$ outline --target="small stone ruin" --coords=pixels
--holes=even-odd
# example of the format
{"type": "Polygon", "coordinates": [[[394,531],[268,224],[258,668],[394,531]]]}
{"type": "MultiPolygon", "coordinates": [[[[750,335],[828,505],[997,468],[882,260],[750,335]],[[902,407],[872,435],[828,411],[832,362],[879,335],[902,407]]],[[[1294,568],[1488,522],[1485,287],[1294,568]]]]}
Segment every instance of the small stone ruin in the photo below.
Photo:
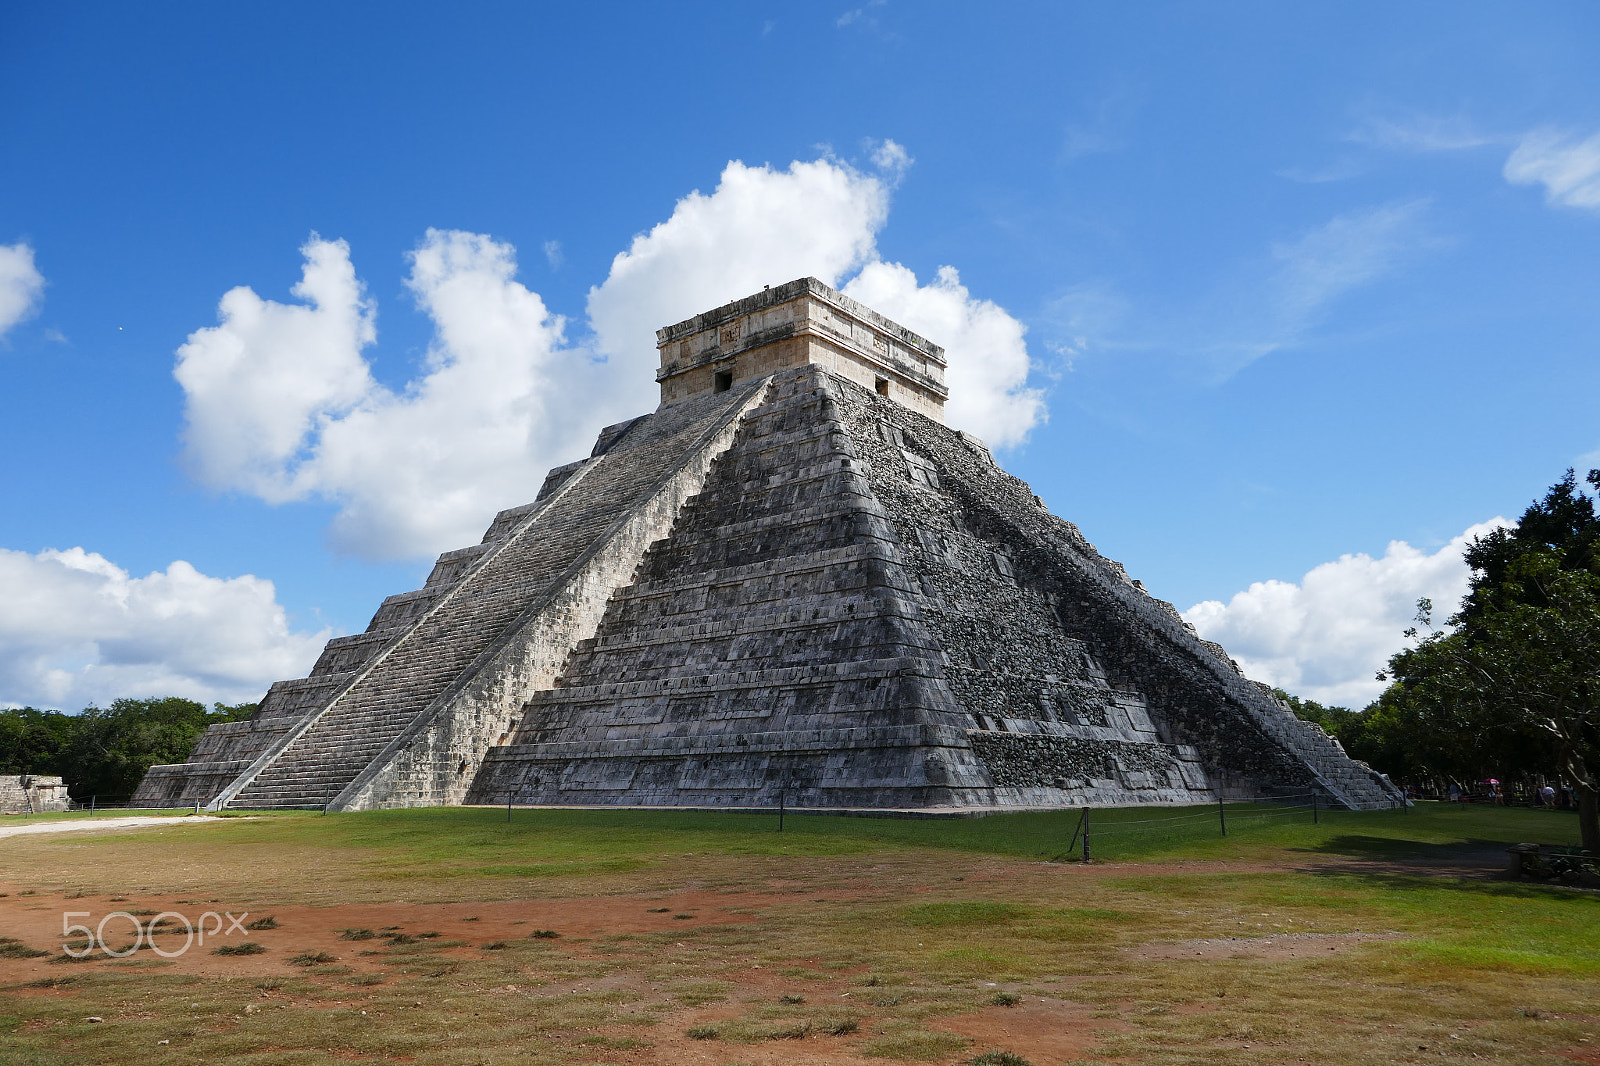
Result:
{"type": "Polygon", "coordinates": [[[71,801],[68,795],[68,789],[59,776],[20,775],[0,776],[0,814],[31,814],[71,810],[71,801]]]}

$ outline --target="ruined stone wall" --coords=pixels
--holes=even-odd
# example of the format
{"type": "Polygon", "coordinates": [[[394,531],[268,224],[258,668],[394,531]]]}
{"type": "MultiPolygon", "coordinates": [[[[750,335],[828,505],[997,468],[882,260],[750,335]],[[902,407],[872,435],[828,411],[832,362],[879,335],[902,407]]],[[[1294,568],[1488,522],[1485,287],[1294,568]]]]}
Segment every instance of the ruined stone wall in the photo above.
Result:
{"type": "Polygon", "coordinates": [[[15,775],[0,777],[0,814],[18,814],[41,813],[70,810],[72,806],[67,787],[59,776],[15,775]]]}

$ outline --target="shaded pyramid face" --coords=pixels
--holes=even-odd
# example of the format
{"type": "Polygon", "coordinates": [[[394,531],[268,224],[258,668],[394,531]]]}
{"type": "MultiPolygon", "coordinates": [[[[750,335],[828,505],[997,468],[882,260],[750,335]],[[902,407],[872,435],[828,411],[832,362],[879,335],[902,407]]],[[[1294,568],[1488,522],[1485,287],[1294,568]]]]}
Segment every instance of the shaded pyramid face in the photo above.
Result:
{"type": "Polygon", "coordinates": [[[589,458],[552,470],[534,502],[499,513],[480,544],[441,555],[424,588],[387,598],[364,633],[331,640],[309,677],[274,684],[252,720],[209,728],[185,763],[150,768],[135,804],[354,809],[464,802],[739,806],[784,802],[816,807],[994,807],[1174,803],[1312,793],[1352,808],[1392,805],[1394,788],[1240,674],[1219,646],[1209,645],[995,463],[980,441],[943,426],[943,349],[811,279],[800,279],[660,330],[662,407],[602,431],[589,458]]]}
{"type": "Polygon", "coordinates": [[[1320,792],[1350,805],[1387,804],[1386,782],[1348,760],[1316,729],[1297,722],[1089,546],[1073,526],[1050,515],[1023,483],[998,470],[983,445],[818,367],[780,372],[664,539],[650,548],[632,582],[613,595],[595,635],[577,646],[554,686],[533,696],[510,743],[491,749],[468,794],[469,803],[735,805],[777,803],[830,807],[902,807],[1204,802],[1228,795],[1320,792]]]}

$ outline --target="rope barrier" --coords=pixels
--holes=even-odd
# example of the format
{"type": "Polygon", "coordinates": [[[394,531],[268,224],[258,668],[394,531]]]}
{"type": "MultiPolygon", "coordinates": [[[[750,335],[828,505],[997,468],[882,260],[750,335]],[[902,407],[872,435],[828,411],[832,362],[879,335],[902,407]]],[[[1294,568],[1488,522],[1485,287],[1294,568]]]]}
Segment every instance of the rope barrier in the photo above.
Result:
{"type": "MultiPolygon", "coordinates": [[[[1283,801],[1304,800],[1309,802],[1279,802],[1256,804],[1253,808],[1237,807],[1223,811],[1225,804],[1219,804],[1218,810],[1144,819],[1097,820],[1095,831],[1097,835],[1123,835],[1142,832],[1160,832],[1174,830],[1201,822],[1220,824],[1223,815],[1233,819],[1250,819],[1245,824],[1261,824],[1268,821],[1312,814],[1314,818],[1323,808],[1319,804],[1320,796],[1316,793],[1305,793],[1277,798],[1283,801]]],[[[1076,844],[1083,827],[1081,821],[1068,851],[1076,844]]]]}

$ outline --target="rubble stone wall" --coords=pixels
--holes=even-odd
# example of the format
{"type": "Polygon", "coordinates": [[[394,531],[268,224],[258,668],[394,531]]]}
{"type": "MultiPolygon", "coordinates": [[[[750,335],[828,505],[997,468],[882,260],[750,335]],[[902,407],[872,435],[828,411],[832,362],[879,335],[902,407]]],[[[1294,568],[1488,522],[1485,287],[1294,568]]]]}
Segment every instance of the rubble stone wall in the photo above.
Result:
{"type": "Polygon", "coordinates": [[[21,814],[63,811],[72,809],[67,787],[60,776],[14,775],[0,777],[0,814],[21,814]]]}

